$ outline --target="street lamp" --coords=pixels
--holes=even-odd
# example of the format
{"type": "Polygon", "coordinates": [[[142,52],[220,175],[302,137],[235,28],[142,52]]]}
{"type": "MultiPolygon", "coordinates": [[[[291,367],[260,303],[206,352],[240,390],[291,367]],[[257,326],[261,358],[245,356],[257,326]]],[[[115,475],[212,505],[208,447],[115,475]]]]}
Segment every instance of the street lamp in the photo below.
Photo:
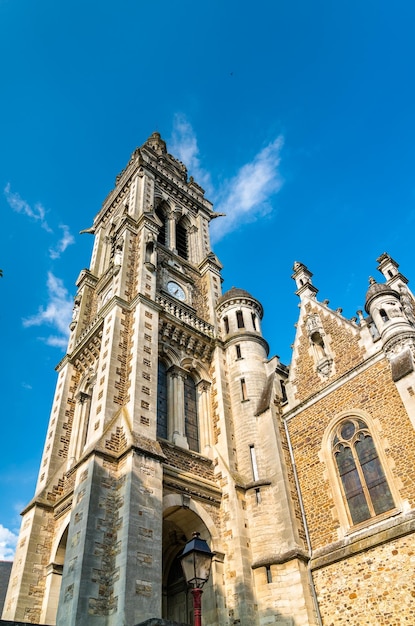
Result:
{"type": "Polygon", "coordinates": [[[186,582],[191,587],[191,591],[193,598],[194,620],[194,626],[201,626],[201,602],[202,588],[209,578],[213,554],[205,540],[199,538],[200,532],[194,532],[192,538],[186,544],[180,557],[181,564],[186,582]]]}

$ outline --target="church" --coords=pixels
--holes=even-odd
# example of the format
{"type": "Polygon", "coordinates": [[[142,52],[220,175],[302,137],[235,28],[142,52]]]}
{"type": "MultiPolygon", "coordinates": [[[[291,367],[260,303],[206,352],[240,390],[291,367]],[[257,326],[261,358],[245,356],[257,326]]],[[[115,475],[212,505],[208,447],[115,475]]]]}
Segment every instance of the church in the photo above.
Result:
{"type": "Polygon", "coordinates": [[[221,293],[221,264],[210,247],[209,224],[217,215],[201,188],[155,132],[132,156],[87,232],[95,237],[90,266],[79,273],[67,351],[57,368],[57,382],[35,494],[22,513],[22,525],[1,622],[67,626],[135,626],[139,624],[193,623],[192,604],[179,559],[186,542],[198,531],[213,553],[211,575],[203,590],[203,626],[341,626],[415,623],[415,329],[414,298],[396,261],[384,252],[377,260],[380,280],[371,279],[363,310],[351,321],[319,300],[310,269],[298,261],[292,267],[300,309],[290,365],[268,354],[268,344],[261,332],[262,304],[242,287],[221,293]]]}

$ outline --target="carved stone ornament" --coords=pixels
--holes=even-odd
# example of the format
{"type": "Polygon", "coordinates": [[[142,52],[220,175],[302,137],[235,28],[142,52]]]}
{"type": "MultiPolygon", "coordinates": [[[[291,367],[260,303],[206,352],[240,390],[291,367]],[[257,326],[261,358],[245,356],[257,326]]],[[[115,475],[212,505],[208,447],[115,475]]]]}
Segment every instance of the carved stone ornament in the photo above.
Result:
{"type": "Polygon", "coordinates": [[[318,315],[314,314],[307,317],[306,322],[306,327],[308,335],[311,336],[314,332],[318,331],[322,331],[323,329],[320,319],[318,315]]]}
{"type": "Polygon", "coordinates": [[[402,313],[398,304],[394,301],[387,301],[383,307],[385,310],[389,318],[399,317],[403,314],[402,313]]]}
{"type": "Polygon", "coordinates": [[[407,288],[402,285],[400,287],[400,299],[404,314],[410,323],[415,327],[415,318],[412,298],[409,294],[407,288]]]}
{"type": "Polygon", "coordinates": [[[402,334],[398,337],[392,340],[387,342],[385,346],[386,355],[389,361],[390,361],[407,350],[410,350],[415,358],[415,336],[413,332],[409,332],[408,334],[402,334]]]}
{"type": "Polygon", "coordinates": [[[333,359],[332,359],[328,357],[321,359],[317,364],[316,368],[318,373],[324,377],[329,377],[331,373],[332,369],[333,359]]]}
{"type": "Polygon", "coordinates": [[[405,348],[400,354],[390,359],[390,363],[392,376],[393,381],[396,382],[414,371],[414,360],[410,350],[405,348]]]}

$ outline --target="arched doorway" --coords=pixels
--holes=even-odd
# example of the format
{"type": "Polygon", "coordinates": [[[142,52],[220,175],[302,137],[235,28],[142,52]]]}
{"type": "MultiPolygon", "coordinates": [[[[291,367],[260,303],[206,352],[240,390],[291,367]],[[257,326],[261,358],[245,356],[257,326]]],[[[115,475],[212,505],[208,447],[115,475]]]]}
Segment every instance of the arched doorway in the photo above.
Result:
{"type": "Polygon", "coordinates": [[[66,526],[57,547],[55,555],[52,561],[47,567],[46,585],[45,596],[45,601],[41,619],[42,623],[55,624],[58,606],[63,569],[65,558],[68,535],[68,526],[66,526]]]}
{"type": "MultiPolygon", "coordinates": [[[[211,537],[207,527],[201,518],[188,508],[181,506],[172,506],[165,511],[163,522],[163,602],[162,615],[164,619],[180,622],[187,624],[193,624],[193,604],[191,594],[184,579],[179,558],[185,544],[192,536],[192,532],[199,532],[201,536],[211,547],[211,537]]],[[[212,604],[213,600],[212,574],[210,579],[203,589],[203,611],[204,615],[213,608],[212,604]]]]}

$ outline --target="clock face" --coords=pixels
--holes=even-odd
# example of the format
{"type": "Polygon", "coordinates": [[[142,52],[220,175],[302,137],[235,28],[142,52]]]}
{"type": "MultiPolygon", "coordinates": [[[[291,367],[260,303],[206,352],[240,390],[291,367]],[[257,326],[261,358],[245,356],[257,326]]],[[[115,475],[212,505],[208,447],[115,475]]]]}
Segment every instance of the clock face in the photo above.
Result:
{"type": "Polygon", "coordinates": [[[167,284],[167,289],[170,295],[182,301],[185,301],[186,297],[185,293],[183,289],[180,285],[173,281],[169,281],[167,284]]]}

